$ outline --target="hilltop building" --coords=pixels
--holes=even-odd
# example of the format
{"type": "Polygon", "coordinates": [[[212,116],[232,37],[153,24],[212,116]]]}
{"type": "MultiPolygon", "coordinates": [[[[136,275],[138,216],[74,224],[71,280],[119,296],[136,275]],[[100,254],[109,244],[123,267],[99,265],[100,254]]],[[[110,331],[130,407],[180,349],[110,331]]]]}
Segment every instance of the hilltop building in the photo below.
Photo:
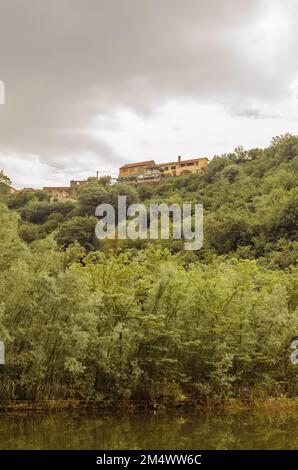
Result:
{"type": "Polygon", "coordinates": [[[69,187],[45,187],[44,186],[43,191],[48,192],[50,196],[55,199],[63,199],[71,196],[71,188],[69,187]]]}
{"type": "MultiPolygon", "coordinates": [[[[195,173],[197,174],[204,170],[208,165],[208,157],[200,157],[192,159],[183,160],[179,155],[176,162],[156,164],[154,160],[149,160],[141,162],[131,163],[123,165],[119,170],[119,177],[126,179],[128,183],[131,178],[133,184],[138,183],[147,183],[158,184],[160,181],[162,176],[172,176],[172,177],[184,175],[191,173],[195,173]]],[[[75,195],[76,189],[83,187],[88,184],[88,180],[71,180],[69,186],[53,187],[45,187],[42,189],[50,194],[52,200],[55,199],[61,200],[74,197],[75,195]]],[[[98,172],[97,172],[96,178],[100,177],[98,172]]],[[[113,180],[110,184],[114,184],[113,180]]]]}
{"type": "Polygon", "coordinates": [[[176,162],[156,164],[154,160],[127,164],[123,165],[119,170],[119,176],[125,178],[132,177],[136,177],[138,182],[147,181],[155,181],[160,179],[161,174],[168,176],[178,176],[193,173],[199,173],[207,167],[208,163],[208,157],[200,157],[192,159],[183,160],[179,155],[176,162]]]}
{"type": "Polygon", "coordinates": [[[47,192],[54,199],[59,199],[57,200],[73,197],[76,189],[83,186],[87,184],[87,180],[73,180],[71,181],[70,182],[70,186],[52,187],[44,187],[43,190],[47,192]]]}
{"type": "Polygon", "coordinates": [[[207,157],[202,157],[191,159],[183,160],[179,155],[176,162],[164,163],[158,165],[159,170],[161,170],[163,174],[171,176],[176,176],[185,175],[191,173],[199,173],[207,167],[209,162],[207,157]]]}
{"type": "Polygon", "coordinates": [[[119,176],[121,177],[125,177],[143,175],[146,173],[150,174],[152,171],[157,169],[157,166],[154,160],[151,160],[147,161],[135,163],[132,163],[123,165],[119,170],[119,176]]]}

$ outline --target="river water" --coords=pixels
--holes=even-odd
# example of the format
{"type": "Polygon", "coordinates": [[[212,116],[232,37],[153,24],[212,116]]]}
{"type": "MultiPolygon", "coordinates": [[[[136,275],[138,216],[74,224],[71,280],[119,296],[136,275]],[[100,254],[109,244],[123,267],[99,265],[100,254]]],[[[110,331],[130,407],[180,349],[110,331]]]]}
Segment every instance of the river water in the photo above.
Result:
{"type": "Polygon", "coordinates": [[[200,450],[213,449],[298,449],[298,412],[253,412],[222,413],[184,412],[148,414],[125,414],[103,415],[93,412],[81,414],[72,412],[38,413],[34,412],[29,414],[0,414],[0,449],[92,449],[96,450],[129,449],[163,449],[196,449],[200,450]]]}

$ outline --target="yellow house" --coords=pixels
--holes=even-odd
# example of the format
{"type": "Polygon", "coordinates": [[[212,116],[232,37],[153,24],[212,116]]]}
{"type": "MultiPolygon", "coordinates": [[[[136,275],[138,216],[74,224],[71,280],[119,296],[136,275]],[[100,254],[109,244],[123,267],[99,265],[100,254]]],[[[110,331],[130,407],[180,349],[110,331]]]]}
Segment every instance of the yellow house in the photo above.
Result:
{"type": "Polygon", "coordinates": [[[177,162],[164,163],[157,165],[164,175],[176,176],[185,175],[191,173],[199,173],[207,167],[209,162],[207,157],[203,157],[192,159],[182,160],[181,156],[178,156],[177,162]]]}
{"type": "Polygon", "coordinates": [[[154,160],[151,160],[147,161],[135,163],[132,163],[123,165],[119,170],[119,176],[122,177],[135,176],[142,175],[153,170],[157,168],[157,166],[154,160]]]}

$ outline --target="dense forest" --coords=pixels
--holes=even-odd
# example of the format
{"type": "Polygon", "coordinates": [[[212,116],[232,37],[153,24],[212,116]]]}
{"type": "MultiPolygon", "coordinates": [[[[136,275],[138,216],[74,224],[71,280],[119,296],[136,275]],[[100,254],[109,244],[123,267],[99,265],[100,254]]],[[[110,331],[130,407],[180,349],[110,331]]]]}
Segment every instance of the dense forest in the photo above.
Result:
{"type": "Polygon", "coordinates": [[[0,399],[118,399],[187,401],[193,399],[204,403],[208,400],[219,401],[228,397],[242,397],[294,396],[298,394],[298,368],[289,361],[291,340],[298,336],[298,186],[298,137],[287,134],[273,139],[268,148],[245,150],[240,146],[232,153],[213,157],[205,173],[164,179],[158,186],[124,184],[110,185],[109,178],[91,179],[85,187],[78,189],[75,199],[64,202],[49,200],[48,194],[42,191],[24,192],[11,197],[1,190],[0,221],[0,339],[5,342],[7,365],[0,368],[0,399]],[[116,208],[118,195],[126,195],[129,203],[199,203],[204,205],[204,247],[198,251],[185,251],[183,241],[115,240],[99,241],[95,235],[95,207],[101,203],[111,203],[116,208]]]}

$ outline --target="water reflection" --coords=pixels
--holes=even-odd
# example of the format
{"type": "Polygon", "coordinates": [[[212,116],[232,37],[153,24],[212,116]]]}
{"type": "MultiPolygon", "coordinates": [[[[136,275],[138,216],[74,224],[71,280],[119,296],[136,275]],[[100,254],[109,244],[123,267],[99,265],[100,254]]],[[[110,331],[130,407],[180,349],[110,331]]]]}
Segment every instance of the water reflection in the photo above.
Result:
{"type": "Polygon", "coordinates": [[[111,415],[106,416],[95,413],[78,413],[63,412],[51,414],[36,413],[24,414],[0,414],[0,449],[95,449],[99,450],[108,449],[298,449],[298,437],[296,433],[298,422],[298,412],[284,413],[253,413],[249,412],[233,413],[182,413],[111,415]]]}

